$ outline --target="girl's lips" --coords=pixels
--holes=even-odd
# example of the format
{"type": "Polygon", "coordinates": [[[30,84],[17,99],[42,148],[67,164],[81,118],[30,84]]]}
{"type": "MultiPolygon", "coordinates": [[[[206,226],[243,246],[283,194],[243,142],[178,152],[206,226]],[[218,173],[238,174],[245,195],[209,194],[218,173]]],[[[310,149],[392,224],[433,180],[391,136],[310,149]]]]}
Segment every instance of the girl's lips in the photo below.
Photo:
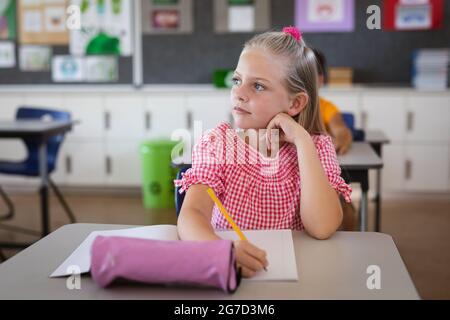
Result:
{"type": "Polygon", "coordinates": [[[234,107],[235,112],[239,114],[249,114],[251,113],[243,109],[238,107],[234,107]]]}

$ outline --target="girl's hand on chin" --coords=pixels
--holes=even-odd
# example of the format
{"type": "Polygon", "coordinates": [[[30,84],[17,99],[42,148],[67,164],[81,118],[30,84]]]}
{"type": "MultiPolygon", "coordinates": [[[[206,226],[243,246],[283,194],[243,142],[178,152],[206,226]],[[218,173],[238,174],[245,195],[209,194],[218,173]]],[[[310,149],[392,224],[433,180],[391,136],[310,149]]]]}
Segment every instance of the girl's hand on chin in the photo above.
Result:
{"type": "Polygon", "coordinates": [[[301,134],[302,131],[306,132],[302,126],[298,123],[289,115],[285,113],[279,113],[270,121],[267,127],[266,138],[266,142],[269,149],[273,148],[272,147],[272,143],[277,141],[272,141],[271,130],[274,129],[280,129],[279,134],[279,142],[295,143],[295,141],[301,134]]]}

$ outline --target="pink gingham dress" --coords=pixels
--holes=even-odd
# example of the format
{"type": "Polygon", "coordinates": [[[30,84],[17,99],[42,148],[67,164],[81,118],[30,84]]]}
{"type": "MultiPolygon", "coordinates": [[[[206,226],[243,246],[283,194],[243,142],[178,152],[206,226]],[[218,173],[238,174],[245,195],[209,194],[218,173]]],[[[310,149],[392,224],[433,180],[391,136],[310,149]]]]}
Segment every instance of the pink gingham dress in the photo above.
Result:
{"type": "MultiPolygon", "coordinates": [[[[301,220],[300,207],[301,186],[296,146],[290,143],[285,143],[274,158],[266,157],[243,141],[227,122],[223,122],[219,126],[203,135],[192,151],[192,167],[184,174],[180,180],[175,180],[175,185],[181,187],[179,193],[186,191],[191,185],[198,184],[207,185],[213,189],[237,225],[243,230],[256,229],[282,229],[303,230],[303,225],[301,220]]],[[[319,157],[330,184],[347,202],[351,201],[350,196],[352,191],[350,186],[346,184],[342,177],[335,150],[330,137],[325,135],[315,135],[311,137],[315,144],[319,157]]],[[[231,229],[231,227],[214,204],[211,223],[216,230],[231,229]]]]}

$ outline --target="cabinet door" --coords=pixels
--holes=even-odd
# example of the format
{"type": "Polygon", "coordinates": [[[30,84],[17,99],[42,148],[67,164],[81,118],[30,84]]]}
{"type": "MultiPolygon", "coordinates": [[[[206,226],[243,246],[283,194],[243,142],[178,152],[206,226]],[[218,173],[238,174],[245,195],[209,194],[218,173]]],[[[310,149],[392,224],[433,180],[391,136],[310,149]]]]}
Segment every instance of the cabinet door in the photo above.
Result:
{"type": "Polygon", "coordinates": [[[344,92],[339,92],[328,89],[324,89],[320,91],[320,96],[331,102],[337,106],[341,112],[345,112],[354,114],[355,120],[355,126],[360,129],[361,125],[361,112],[359,94],[355,92],[346,91],[344,92]]]}
{"type": "Polygon", "coordinates": [[[4,120],[11,121],[15,119],[17,108],[23,105],[25,100],[21,94],[10,94],[0,93],[0,120],[4,120]]]}
{"type": "MultiPolygon", "coordinates": [[[[0,139],[0,161],[20,161],[24,160],[27,156],[27,151],[25,146],[21,139],[0,139]]],[[[10,175],[6,175],[0,174],[0,185],[21,185],[28,184],[30,179],[28,179],[22,176],[10,175]]]]}
{"type": "Polygon", "coordinates": [[[448,191],[449,181],[449,166],[448,161],[449,153],[449,149],[448,145],[416,145],[412,146],[406,146],[405,169],[405,186],[408,191],[448,191]]]}
{"type": "Polygon", "coordinates": [[[395,191],[400,192],[405,191],[405,177],[404,173],[405,171],[404,167],[405,163],[405,151],[403,145],[388,144],[383,147],[383,161],[384,165],[382,171],[382,192],[385,193],[391,191],[395,191]]]}
{"type": "Polygon", "coordinates": [[[228,91],[221,93],[223,92],[212,94],[194,94],[187,97],[187,125],[189,130],[194,130],[194,124],[197,122],[201,127],[203,132],[216,127],[220,122],[225,121],[230,122],[232,118],[231,113],[231,109],[230,96],[228,91]]]}
{"type": "Polygon", "coordinates": [[[186,98],[181,94],[177,96],[169,95],[162,95],[152,94],[146,98],[145,115],[145,138],[166,137],[170,138],[173,132],[178,129],[187,129],[186,112],[186,98]]]}
{"type": "Polygon", "coordinates": [[[412,93],[409,97],[406,112],[407,123],[406,126],[406,137],[407,141],[418,142],[448,142],[450,134],[449,117],[450,119],[450,95],[446,93],[412,93]]]}
{"type": "Polygon", "coordinates": [[[106,144],[105,169],[106,179],[106,184],[113,186],[139,186],[141,173],[140,166],[139,141],[108,141],[106,144]]]}
{"type": "Polygon", "coordinates": [[[70,112],[73,120],[79,121],[79,123],[74,126],[71,132],[67,134],[68,141],[75,139],[75,140],[86,139],[91,139],[98,140],[102,138],[104,134],[104,112],[103,97],[100,95],[92,94],[86,93],[88,94],[69,94],[64,96],[64,108],[70,112]]]}
{"type": "Polygon", "coordinates": [[[144,100],[142,96],[135,94],[108,94],[105,98],[105,112],[104,116],[105,134],[107,138],[121,139],[134,138],[142,138],[144,134],[145,117],[144,116],[144,100]]]}
{"type": "Polygon", "coordinates": [[[63,100],[63,94],[49,93],[27,93],[24,98],[24,105],[31,107],[41,108],[52,109],[62,110],[64,105],[63,100]]]}
{"type": "Polygon", "coordinates": [[[403,95],[384,94],[381,92],[375,95],[373,94],[364,94],[362,98],[362,110],[363,126],[365,130],[376,129],[384,132],[392,142],[399,142],[404,140],[404,131],[406,120],[404,115],[406,99],[403,95]]]}
{"type": "Polygon", "coordinates": [[[66,142],[61,151],[60,160],[63,164],[65,172],[65,183],[74,186],[100,186],[105,184],[105,160],[104,144],[101,142],[66,142]]]}

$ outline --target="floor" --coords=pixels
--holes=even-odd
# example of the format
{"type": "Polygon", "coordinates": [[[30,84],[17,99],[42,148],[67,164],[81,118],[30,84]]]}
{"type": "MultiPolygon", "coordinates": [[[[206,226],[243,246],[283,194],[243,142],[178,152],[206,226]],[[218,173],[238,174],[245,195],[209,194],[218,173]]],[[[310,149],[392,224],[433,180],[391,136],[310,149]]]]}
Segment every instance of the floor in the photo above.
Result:
{"type": "MultiPolygon", "coordinates": [[[[416,197],[405,199],[384,199],[383,207],[382,231],[393,236],[395,242],[420,295],[424,299],[450,299],[450,198],[431,199],[416,197]]],[[[176,223],[174,210],[144,210],[138,193],[125,195],[107,194],[88,195],[72,193],[66,196],[69,203],[76,215],[79,222],[122,224],[134,225],[176,223]]],[[[16,206],[16,218],[6,224],[10,226],[20,226],[39,231],[40,225],[37,195],[22,195],[11,196],[16,206]]],[[[51,197],[51,221],[52,231],[68,222],[59,204],[51,197]]],[[[9,231],[0,226],[0,241],[32,241],[35,237],[27,235],[19,235],[9,231]]],[[[11,256],[16,252],[3,250],[6,256],[11,256]]],[[[5,208],[1,202],[0,212],[4,212],[5,208]]]]}

